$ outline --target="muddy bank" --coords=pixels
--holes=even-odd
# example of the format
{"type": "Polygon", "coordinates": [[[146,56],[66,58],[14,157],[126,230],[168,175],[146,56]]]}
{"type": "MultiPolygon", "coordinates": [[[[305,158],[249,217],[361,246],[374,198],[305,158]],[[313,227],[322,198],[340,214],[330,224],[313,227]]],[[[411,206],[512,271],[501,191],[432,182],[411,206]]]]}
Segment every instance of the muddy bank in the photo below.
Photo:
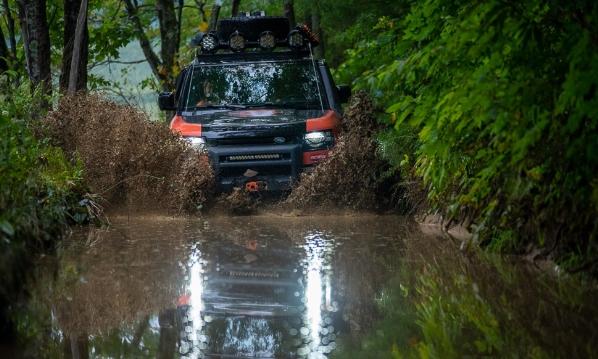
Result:
{"type": "Polygon", "coordinates": [[[167,124],[160,122],[151,122],[143,112],[131,107],[117,104],[96,95],[63,97],[56,108],[43,120],[45,133],[54,144],[64,149],[74,161],[81,161],[84,165],[84,178],[93,191],[101,196],[107,203],[109,207],[123,205],[139,207],[194,211],[200,209],[212,198],[214,177],[206,155],[199,153],[188,146],[181,138],[170,131],[167,124]]]}

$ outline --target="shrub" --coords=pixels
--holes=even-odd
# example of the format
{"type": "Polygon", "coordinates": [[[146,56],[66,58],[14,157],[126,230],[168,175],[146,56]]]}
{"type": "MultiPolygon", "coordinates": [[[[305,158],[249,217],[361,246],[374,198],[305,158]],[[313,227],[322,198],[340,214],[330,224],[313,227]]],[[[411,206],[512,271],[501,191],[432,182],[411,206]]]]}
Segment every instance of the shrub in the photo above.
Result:
{"type": "Polygon", "coordinates": [[[392,163],[410,167],[426,186],[430,204],[449,219],[469,223],[478,242],[500,251],[522,251],[529,245],[542,247],[573,271],[595,267],[598,250],[597,202],[598,164],[598,116],[596,109],[598,78],[597,22],[598,6],[591,1],[545,2],[530,0],[519,2],[488,1],[482,2],[429,0],[411,3],[406,15],[400,18],[384,17],[379,20],[376,39],[361,42],[348,52],[348,60],[337,70],[337,77],[354,80],[354,88],[367,88],[387,111],[383,117],[395,130],[385,141],[403,143],[401,152],[386,152],[392,163]]]}

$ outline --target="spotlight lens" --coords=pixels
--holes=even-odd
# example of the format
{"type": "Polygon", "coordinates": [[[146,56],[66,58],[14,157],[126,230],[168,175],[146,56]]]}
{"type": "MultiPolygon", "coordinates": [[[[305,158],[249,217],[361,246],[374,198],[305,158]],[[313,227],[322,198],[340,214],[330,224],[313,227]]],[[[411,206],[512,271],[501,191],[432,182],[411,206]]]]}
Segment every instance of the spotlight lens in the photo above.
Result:
{"type": "Polygon", "coordinates": [[[259,44],[261,48],[266,49],[272,49],[276,46],[276,41],[274,36],[272,32],[268,31],[262,33],[259,38],[259,44]]]}
{"type": "Polygon", "coordinates": [[[209,52],[213,52],[216,48],[218,43],[218,39],[212,34],[208,34],[203,37],[201,41],[201,45],[202,51],[209,52]]]}
{"type": "Polygon", "coordinates": [[[229,40],[229,44],[230,48],[234,51],[240,51],[244,49],[245,45],[245,39],[240,33],[236,32],[230,36],[229,40]]]}
{"type": "Polygon", "coordinates": [[[304,38],[302,34],[298,31],[294,30],[290,32],[288,36],[288,40],[289,46],[295,48],[299,48],[303,46],[304,42],[304,38]]]}

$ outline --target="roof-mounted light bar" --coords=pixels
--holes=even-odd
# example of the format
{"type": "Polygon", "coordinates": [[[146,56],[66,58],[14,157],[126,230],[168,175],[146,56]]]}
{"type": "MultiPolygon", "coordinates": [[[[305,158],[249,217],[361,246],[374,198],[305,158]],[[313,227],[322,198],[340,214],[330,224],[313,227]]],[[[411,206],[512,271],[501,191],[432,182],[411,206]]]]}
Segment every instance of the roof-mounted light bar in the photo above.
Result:
{"type": "Polygon", "coordinates": [[[298,26],[289,32],[289,20],[285,17],[267,17],[260,13],[251,13],[250,16],[243,16],[220,20],[216,31],[211,31],[206,34],[200,34],[193,40],[191,45],[200,48],[202,54],[212,54],[220,50],[227,50],[240,53],[248,48],[257,48],[267,51],[272,51],[277,47],[287,47],[295,51],[306,50],[308,45],[317,46],[318,40],[306,25],[298,26]]]}

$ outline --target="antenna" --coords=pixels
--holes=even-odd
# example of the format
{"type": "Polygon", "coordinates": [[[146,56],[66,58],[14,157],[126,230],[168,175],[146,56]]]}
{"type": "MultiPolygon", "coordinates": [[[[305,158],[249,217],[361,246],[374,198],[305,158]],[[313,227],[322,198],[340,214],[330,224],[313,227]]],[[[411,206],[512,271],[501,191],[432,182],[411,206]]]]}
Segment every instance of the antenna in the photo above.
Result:
{"type": "Polygon", "coordinates": [[[322,112],[324,112],[324,108],[321,94],[319,77],[317,71],[316,72],[315,60],[313,56],[312,47],[311,42],[308,42],[309,52],[310,52],[310,56],[312,63],[313,70],[316,77],[316,81],[318,93],[318,97],[320,102],[322,112]]]}

